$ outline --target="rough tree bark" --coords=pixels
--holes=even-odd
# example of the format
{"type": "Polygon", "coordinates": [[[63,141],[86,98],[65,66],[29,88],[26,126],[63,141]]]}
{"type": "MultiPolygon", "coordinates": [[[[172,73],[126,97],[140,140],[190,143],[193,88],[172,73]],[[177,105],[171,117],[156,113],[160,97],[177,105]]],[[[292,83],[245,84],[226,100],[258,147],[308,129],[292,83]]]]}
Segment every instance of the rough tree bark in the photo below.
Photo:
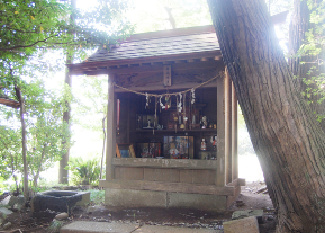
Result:
{"type": "MultiPolygon", "coordinates": [[[[64,144],[66,151],[62,156],[62,160],[61,158],[60,163],[59,176],[58,183],[63,184],[68,184],[69,180],[68,175],[69,175],[69,171],[65,169],[68,165],[68,163],[70,155],[70,141],[71,127],[70,123],[71,115],[71,106],[68,100],[65,104],[67,108],[67,109],[63,114],[63,121],[67,124],[69,133],[68,141],[64,141],[64,144]]],[[[72,82],[69,71],[66,70],[65,77],[65,84],[67,84],[71,89],[72,83],[72,82]]],[[[69,55],[67,55],[66,58],[66,63],[69,64],[71,63],[71,59],[69,55]]]]}
{"type": "MultiPolygon", "coordinates": [[[[61,161],[60,159],[59,180],[58,178],[59,183],[64,184],[68,184],[69,182],[69,170],[64,169],[68,166],[68,162],[70,157],[70,135],[69,136],[69,142],[65,142],[66,151],[62,157],[61,161]]],[[[63,114],[63,120],[68,126],[69,134],[72,134],[71,133],[71,127],[70,123],[71,115],[71,107],[70,103],[66,100],[66,105],[67,109],[63,114]]],[[[71,91],[72,83],[70,73],[66,67],[65,78],[65,84],[69,86],[69,87],[71,91]]],[[[68,54],[66,56],[66,64],[71,64],[73,59],[73,54],[71,49],[68,54]]],[[[75,10],[76,6],[76,0],[72,0],[70,2],[71,5],[75,10]]],[[[74,17],[72,14],[70,17],[71,23],[75,24],[74,23],[74,17]]]]}
{"type": "MultiPolygon", "coordinates": [[[[308,8],[307,3],[308,0],[294,0],[294,10],[292,15],[291,20],[289,31],[289,54],[291,55],[289,59],[289,66],[291,71],[297,76],[299,81],[300,89],[306,92],[310,87],[313,91],[319,89],[315,83],[307,84],[305,82],[317,76],[320,72],[324,72],[324,65],[319,65],[318,59],[325,56],[325,52],[323,52],[318,56],[311,55],[297,56],[296,55],[301,45],[306,44],[306,32],[315,29],[315,25],[309,22],[311,12],[308,8]],[[311,66],[316,66],[318,71],[315,71],[308,74],[308,71],[313,67],[311,66]],[[305,64],[301,64],[301,62],[305,62],[305,64]]],[[[312,94],[310,90],[311,95],[308,99],[306,95],[306,99],[310,101],[310,106],[313,112],[314,112],[318,115],[325,115],[325,103],[323,100],[321,104],[317,101],[323,97],[323,95],[312,94]]],[[[325,119],[321,123],[323,131],[325,132],[325,119]]],[[[316,0],[319,2],[321,0],[316,0]]]]}
{"type": "Polygon", "coordinates": [[[324,232],[325,196],[325,183],[324,166],[325,144],[323,140],[325,135],[307,103],[301,96],[276,38],[267,8],[263,0],[208,0],[210,11],[216,31],[224,61],[233,80],[235,89],[254,148],[260,161],[266,183],[269,189],[272,202],[277,209],[278,217],[277,232],[324,232]]]}
{"type": "Polygon", "coordinates": [[[47,147],[47,143],[44,143],[43,148],[41,159],[39,162],[39,167],[37,168],[36,175],[34,177],[34,187],[36,188],[38,184],[39,175],[40,175],[41,166],[43,163],[43,161],[45,157],[47,147]]]}
{"type": "Polygon", "coordinates": [[[102,123],[103,137],[104,135],[103,141],[102,154],[100,166],[100,175],[99,179],[102,179],[102,172],[103,164],[104,156],[106,141],[106,135],[105,124],[107,116],[106,116],[102,118],[102,123]]]}

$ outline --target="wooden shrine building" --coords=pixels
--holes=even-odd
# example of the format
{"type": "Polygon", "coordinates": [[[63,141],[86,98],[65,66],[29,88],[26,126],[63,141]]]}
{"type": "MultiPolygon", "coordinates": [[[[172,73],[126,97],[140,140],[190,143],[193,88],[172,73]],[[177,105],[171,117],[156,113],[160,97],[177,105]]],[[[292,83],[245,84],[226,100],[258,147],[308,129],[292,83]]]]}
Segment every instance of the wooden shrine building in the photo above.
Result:
{"type": "Polygon", "coordinates": [[[100,180],[100,186],[106,188],[106,204],[110,206],[139,207],[188,207],[209,210],[224,210],[235,201],[246,181],[238,178],[237,139],[237,101],[232,81],[227,74],[213,26],[198,27],[175,29],[135,35],[127,38],[125,42],[100,50],[81,63],[69,65],[71,75],[94,75],[107,74],[109,83],[108,98],[107,151],[107,172],[105,180],[100,180]]]}

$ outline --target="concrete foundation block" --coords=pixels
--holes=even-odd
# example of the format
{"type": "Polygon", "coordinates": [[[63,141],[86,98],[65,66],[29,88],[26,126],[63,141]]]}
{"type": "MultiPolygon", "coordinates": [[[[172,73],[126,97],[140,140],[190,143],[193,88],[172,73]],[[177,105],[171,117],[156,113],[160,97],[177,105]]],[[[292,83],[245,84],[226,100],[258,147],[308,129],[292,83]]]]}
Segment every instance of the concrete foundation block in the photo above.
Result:
{"type": "Polygon", "coordinates": [[[243,219],[226,222],[223,223],[224,229],[224,233],[239,233],[237,232],[244,233],[259,233],[259,227],[258,222],[255,216],[250,216],[252,217],[247,217],[243,219]]]}
{"type": "Polygon", "coordinates": [[[234,203],[237,199],[241,192],[241,186],[236,186],[235,189],[235,195],[233,196],[228,196],[227,199],[227,207],[228,207],[234,203]]]}
{"type": "Polygon", "coordinates": [[[118,189],[108,188],[110,189],[106,189],[105,196],[105,201],[106,205],[116,207],[166,207],[166,193],[162,192],[146,190],[119,189],[118,189]]]}
{"type": "Polygon", "coordinates": [[[203,210],[207,210],[222,211],[226,210],[226,196],[207,195],[197,194],[175,193],[170,193],[168,194],[169,200],[168,207],[185,207],[198,209],[203,210]]]}
{"type": "Polygon", "coordinates": [[[227,198],[226,196],[208,195],[197,194],[175,193],[166,192],[160,191],[142,190],[124,189],[119,189],[110,188],[106,189],[105,200],[106,205],[113,207],[158,207],[169,208],[175,207],[192,208],[202,210],[218,211],[222,211],[226,210],[227,198]]]}
{"type": "Polygon", "coordinates": [[[11,196],[8,204],[10,206],[12,206],[16,204],[20,206],[25,204],[26,202],[26,200],[24,196],[22,195],[18,195],[20,196],[11,196]]]}

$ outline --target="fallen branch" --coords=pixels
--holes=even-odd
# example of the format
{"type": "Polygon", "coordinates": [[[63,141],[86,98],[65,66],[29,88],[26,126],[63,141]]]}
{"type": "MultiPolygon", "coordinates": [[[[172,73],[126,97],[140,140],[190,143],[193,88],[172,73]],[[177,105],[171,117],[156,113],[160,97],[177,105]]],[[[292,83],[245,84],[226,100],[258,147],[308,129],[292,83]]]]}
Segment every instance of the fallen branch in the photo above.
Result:
{"type": "Polygon", "coordinates": [[[267,191],[268,188],[265,186],[265,187],[258,189],[256,193],[255,191],[255,194],[265,193],[263,192],[267,191]]]}
{"type": "Polygon", "coordinates": [[[18,101],[7,98],[0,97],[0,104],[8,106],[14,108],[19,108],[20,106],[19,102],[18,101]]]}

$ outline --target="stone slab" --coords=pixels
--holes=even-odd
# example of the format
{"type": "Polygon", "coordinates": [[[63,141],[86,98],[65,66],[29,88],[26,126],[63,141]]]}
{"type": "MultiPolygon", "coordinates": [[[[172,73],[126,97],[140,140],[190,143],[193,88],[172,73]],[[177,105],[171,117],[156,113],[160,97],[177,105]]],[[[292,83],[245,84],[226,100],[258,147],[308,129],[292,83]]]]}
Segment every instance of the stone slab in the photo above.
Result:
{"type": "Polygon", "coordinates": [[[4,207],[0,207],[0,213],[7,215],[11,214],[13,212],[7,209],[9,208],[4,207]]]}
{"type": "Polygon", "coordinates": [[[66,225],[62,227],[61,232],[62,233],[95,233],[99,232],[106,233],[106,232],[113,233],[127,233],[131,232],[135,230],[137,226],[136,224],[130,224],[114,222],[109,223],[105,222],[95,222],[81,221],[77,221],[66,225]]]}
{"type": "Polygon", "coordinates": [[[216,230],[202,229],[196,229],[182,228],[170,226],[161,226],[147,225],[143,225],[143,226],[135,231],[135,233],[176,233],[217,233],[217,231],[216,230]]]}
{"type": "Polygon", "coordinates": [[[162,226],[144,225],[139,228],[137,224],[114,222],[107,223],[105,222],[93,222],[77,221],[66,225],[61,228],[61,233],[95,233],[100,232],[107,233],[105,232],[114,233],[128,233],[132,232],[141,233],[171,233],[169,232],[178,233],[216,233],[216,230],[202,229],[196,229],[182,228],[170,226],[162,226]]]}
{"type": "Polygon", "coordinates": [[[9,203],[11,196],[8,196],[2,200],[0,204],[3,205],[9,205],[9,203]]]}
{"type": "Polygon", "coordinates": [[[224,231],[224,233],[259,233],[259,227],[258,222],[255,216],[251,216],[243,219],[226,222],[223,223],[224,231]]]}

